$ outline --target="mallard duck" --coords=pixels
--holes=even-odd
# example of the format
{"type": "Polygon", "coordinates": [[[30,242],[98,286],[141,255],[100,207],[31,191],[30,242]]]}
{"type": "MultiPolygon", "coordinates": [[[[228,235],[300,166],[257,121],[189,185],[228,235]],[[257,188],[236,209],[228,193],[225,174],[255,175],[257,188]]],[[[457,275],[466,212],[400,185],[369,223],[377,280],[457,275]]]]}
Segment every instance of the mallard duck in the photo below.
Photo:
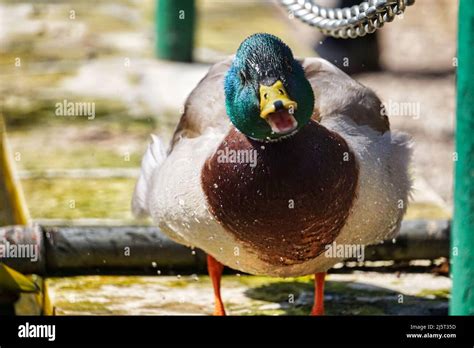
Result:
{"type": "Polygon", "coordinates": [[[278,38],[269,34],[254,34],[243,41],[234,56],[214,65],[189,95],[183,113],[167,152],[158,137],[154,136],[142,160],[142,167],[132,202],[132,209],[136,215],[150,214],[161,230],[176,242],[202,249],[207,253],[208,269],[214,289],[215,301],[214,315],[226,315],[219,287],[224,266],[255,275],[289,277],[315,274],[315,301],[311,314],[324,314],[323,293],[326,271],[344,257],[339,254],[328,255],[328,245],[365,245],[379,242],[394,235],[399,228],[406,209],[411,183],[408,171],[410,156],[409,137],[405,134],[392,132],[378,96],[323,59],[315,58],[295,59],[290,48],[278,38]]]}

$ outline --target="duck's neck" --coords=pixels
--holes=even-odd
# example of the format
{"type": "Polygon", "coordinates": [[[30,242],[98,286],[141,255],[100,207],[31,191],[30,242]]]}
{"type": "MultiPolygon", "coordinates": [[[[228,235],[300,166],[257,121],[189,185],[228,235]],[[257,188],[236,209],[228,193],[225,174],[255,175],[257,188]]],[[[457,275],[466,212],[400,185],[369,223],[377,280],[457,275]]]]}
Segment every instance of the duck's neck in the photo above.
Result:
{"type": "Polygon", "coordinates": [[[355,197],[358,177],[358,167],[353,154],[343,138],[312,121],[293,136],[280,142],[264,143],[250,139],[235,129],[231,129],[216,151],[206,162],[202,170],[202,184],[211,212],[224,227],[237,238],[259,251],[262,258],[269,262],[284,264],[300,263],[315,257],[324,250],[324,246],[331,243],[338,235],[348,216],[355,197]]]}

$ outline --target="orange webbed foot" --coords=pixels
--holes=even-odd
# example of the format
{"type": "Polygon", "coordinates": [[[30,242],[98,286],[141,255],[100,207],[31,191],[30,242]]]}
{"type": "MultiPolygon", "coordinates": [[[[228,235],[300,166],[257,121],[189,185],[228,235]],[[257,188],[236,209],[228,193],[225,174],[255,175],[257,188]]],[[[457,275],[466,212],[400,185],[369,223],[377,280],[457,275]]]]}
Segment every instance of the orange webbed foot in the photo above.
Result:
{"type": "Polygon", "coordinates": [[[215,307],[213,315],[216,316],[226,316],[224,305],[221,297],[220,288],[221,278],[224,267],[223,265],[210,255],[208,255],[207,260],[208,272],[212,282],[213,286],[214,293],[215,307]]]}
{"type": "Polygon", "coordinates": [[[311,313],[311,315],[316,316],[321,316],[325,314],[324,305],[324,287],[326,272],[320,272],[315,274],[314,287],[315,285],[314,304],[311,313]]]}

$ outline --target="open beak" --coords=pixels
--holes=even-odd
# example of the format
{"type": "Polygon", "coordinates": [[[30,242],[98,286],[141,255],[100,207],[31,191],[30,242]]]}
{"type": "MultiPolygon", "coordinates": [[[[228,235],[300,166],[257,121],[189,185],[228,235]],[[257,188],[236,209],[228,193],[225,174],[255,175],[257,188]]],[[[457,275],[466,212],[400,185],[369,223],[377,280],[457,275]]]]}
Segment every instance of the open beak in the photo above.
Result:
{"type": "Polygon", "coordinates": [[[260,85],[260,117],[266,120],[274,132],[278,134],[286,134],[291,132],[297,128],[298,124],[293,115],[295,110],[297,109],[297,103],[290,99],[282,83],[279,79],[271,86],[260,85]]]}

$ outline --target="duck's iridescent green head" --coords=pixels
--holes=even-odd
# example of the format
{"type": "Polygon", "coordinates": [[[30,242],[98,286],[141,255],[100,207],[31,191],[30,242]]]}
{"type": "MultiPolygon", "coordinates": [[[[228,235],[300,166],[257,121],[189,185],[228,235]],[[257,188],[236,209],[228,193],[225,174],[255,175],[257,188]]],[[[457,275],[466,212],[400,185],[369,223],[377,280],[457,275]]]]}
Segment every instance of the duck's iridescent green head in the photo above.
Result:
{"type": "Polygon", "coordinates": [[[238,50],[225,79],[226,110],[231,121],[237,129],[252,139],[263,140],[273,140],[293,134],[308,123],[313,112],[314,104],[314,95],[310,84],[305,76],[303,68],[299,62],[295,60],[289,47],[278,38],[269,34],[254,34],[243,41],[238,50]]]}

